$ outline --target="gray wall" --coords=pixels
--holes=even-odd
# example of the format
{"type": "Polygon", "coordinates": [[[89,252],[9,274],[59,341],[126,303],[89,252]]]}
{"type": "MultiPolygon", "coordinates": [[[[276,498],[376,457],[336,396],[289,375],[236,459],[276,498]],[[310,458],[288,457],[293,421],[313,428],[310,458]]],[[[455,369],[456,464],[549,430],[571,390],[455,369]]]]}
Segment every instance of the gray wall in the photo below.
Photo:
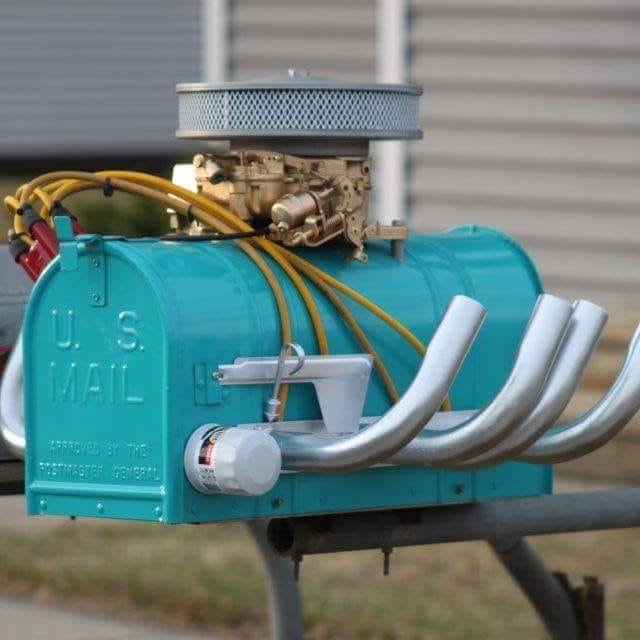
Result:
{"type": "MultiPolygon", "coordinates": [[[[505,230],[521,240],[537,261],[549,289],[568,296],[586,295],[609,305],[640,303],[640,0],[447,0],[411,0],[410,80],[423,85],[424,140],[411,144],[410,213],[414,229],[429,231],[464,223],[488,224],[505,230]]],[[[140,0],[83,1],[5,0],[0,8],[0,159],[27,157],[48,158],[73,155],[143,155],[187,149],[172,140],[177,116],[173,84],[200,77],[200,1],[140,0]]],[[[233,79],[283,73],[289,65],[308,66],[315,74],[369,81],[375,77],[375,1],[231,0],[230,65],[233,79]]]]}
{"type": "Polygon", "coordinates": [[[198,80],[200,71],[199,0],[99,0],[1,0],[0,9],[0,160],[8,158],[58,157],[62,155],[146,155],[175,151],[176,105],[174,86],[178,81],[198,80]]]}
{"type": "Polygon", "coordinates": [[[425,231],[465,223],[488,224],[505,230],[523,242],[539,265],[547,287],[567,296],[585,295],[611,305],[631,303],[640,308],[640,2],[632,0],[568,0],[533,2],[522,0],[478,0],[439,2],[413,0],[411,30],[411,80],[426,87],[423,104],[425,139],[411,146],[412,174],[410,189],[414,227],[425,231]]]}
{"type": "Polygon", "coordinates": [[[337,0],[324,0],[320,2],[299,2],[292,0],[236,0],[231,2],[231,47],[230,64],[233,79],[243,79],[282,74],[290,67],[307,67],[315,75],[358,80],[372,80],[375,74],[375,3],[371,0],[352,0],[348,2],[337,0]]]}

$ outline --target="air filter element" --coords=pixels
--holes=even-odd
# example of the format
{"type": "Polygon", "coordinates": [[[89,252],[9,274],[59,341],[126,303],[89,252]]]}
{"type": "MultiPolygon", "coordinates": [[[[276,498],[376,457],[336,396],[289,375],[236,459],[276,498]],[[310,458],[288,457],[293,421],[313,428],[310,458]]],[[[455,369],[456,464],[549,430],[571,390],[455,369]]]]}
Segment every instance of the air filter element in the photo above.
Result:
{"type": "Polygon", "coordinates": [[[288,75],[272,77],[245,82],[229,82],[213,84],[192,83],[176,85],[179,96],[179,128],[176,135],[181,138],[209,139],[309,138],[322,139],[404,139],[421,137],[419,105],[420,87],[402,84],[357,84],[310,76],[306,72],[290,69],[288,75]]]}

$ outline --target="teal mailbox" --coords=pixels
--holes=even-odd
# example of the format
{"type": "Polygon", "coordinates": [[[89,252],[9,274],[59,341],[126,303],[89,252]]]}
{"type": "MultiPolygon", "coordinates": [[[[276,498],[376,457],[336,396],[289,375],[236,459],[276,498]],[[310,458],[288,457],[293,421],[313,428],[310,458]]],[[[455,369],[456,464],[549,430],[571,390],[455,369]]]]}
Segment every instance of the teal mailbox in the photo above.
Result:
{"type": "MultiPolygon", "coordinates": [[[[24,371],[26,426],[26,490],[29,513],[135,519],[185,523],[408,506],[538,494],[551,491],[551,467],[510,461],[477,470],[396,464],[379,460],[365,468],[331,473],[288,465],[284,434],[340,440],[340,420],[355,422],[356,431],[367,431],[373,416],[384,416],[391,402],[376,372],[369,374],[370,359],[347,358],[351,373],[340,358],[358,356],[363,351],[333,306],[314,290],[332,353],[339,359],[323,372],[311,323],[296,292],[276,263],[270,263],[285,291],[292,318],[292,334],[306,358],[299,374],[314,366],[303,384],[291,384],[284,420],[267,423],[262,412],[273,394],[273,374],[262,381],[241,380],[242,362],[268,362],[280,353],[282,340],[274,297],[257,267],[233,243],[173,242],[70,235],[62,240],[60,254],[38,280],[29,303],[24,326],[24,371]],[[196,431],[196,466],[204,485],[190,481],[186,447],[196,431]],[[233,430],[254,431],[257,438],[233,444],[233,430]],[[328,417],[325,434],[312,431],[328,417]],[[333,391],[317,381],[333,378],[333,391]],[[209,469],[213,454],[218,455],[217,469],[209,469]],[[224,442],[232,459],[222,459],[224,442]]],[[[386,243],[370,243],[367,263],[344,260],[333,248],[313,250],[314,264],[388,311],[426,344],[432,338],[452,297],[463,295],[478,301],[487,311],[486,319],[450,389],[450,398],[456,416],[489,405],[507,379],[528,320],[543,287],[530,260],[516,243],[494,230],[465,226],[432,236],[413,235],[405,242],[403,262],[393,258],[386,243]]],[[[422,358],[387,325],[359,305],[347,303],[386,365],[401,394],[410,386],[422,358]]]]}

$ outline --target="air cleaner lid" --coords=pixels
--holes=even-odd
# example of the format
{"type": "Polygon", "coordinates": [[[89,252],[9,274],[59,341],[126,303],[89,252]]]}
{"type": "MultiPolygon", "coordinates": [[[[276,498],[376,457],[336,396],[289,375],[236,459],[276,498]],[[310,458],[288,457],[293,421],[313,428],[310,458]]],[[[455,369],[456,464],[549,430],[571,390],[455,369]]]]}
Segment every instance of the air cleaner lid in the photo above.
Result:
{"type": "Polygon", "coordinates": [[[399,84],[353,83],[312,76],[305,70],[290,69],[288,75],[270,77],[249,81],[208,84],[200,83],[179,84],[176,88],[179,98],[179,128],[175,135],[182,138],[215,139],[248,138],[313,138],[400,139],[421,138],[419,102],[422,89],[416,85],[399,84]]]}

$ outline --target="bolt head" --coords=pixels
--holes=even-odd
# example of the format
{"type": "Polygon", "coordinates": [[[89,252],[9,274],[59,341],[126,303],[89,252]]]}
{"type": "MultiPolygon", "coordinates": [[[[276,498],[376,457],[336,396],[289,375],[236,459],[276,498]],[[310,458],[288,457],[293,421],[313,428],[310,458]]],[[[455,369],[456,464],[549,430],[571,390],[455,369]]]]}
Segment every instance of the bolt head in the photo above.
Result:
{"type": "Polygon", "coordinates": [[[303,79],[309,77],[310,73],[308,68],[300,68],[300,69],[292,67],[288,69],[288,75],[290,78],[303,79]]]}

